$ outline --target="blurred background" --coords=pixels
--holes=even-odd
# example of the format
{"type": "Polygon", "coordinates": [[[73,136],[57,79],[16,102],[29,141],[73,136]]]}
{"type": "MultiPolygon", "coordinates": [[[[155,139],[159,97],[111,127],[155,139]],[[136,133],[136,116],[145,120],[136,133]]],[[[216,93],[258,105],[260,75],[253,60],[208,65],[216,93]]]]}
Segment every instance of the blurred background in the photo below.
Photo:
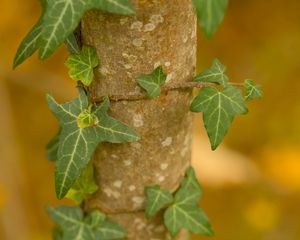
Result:
{"type": "MultiPolygon", "coordinates": [[[[216,233],[215,240],[300,240],[300,59],[300,0],[274,0],[270,1],[252,0],[230,0],[229,8],[224,21],[213,39],[208,42],[199,31],[198,66],[199,71],[209,66],[214,58],[218,57],[228,68],[228,74],[232,81],[242,81],[246,78],[251,78],[263,86],[265,94],[264,99],[252,102],[249,107],[250,113],[246,116],[238,117],[221,147],[215,152],[210,151],[208,140],[199,117],[195,117],[195,130],[193,148],[193,162],[204,190],[204,196],[201,201],[201,205],[209,216],[216,233]]],[[[0,240],[49,240],[52,224],[44,211],[45,205],[57,205],[63,203],[56,200],[54,190],[54,165],[46,160],[45,146],[48,140],[57,130],[57,123],[46,106],[45,92],[53,92],[59,101],[68,100],[75,95],[74,83],[70,81],[63,63],[67,55],[63,47],[46,62],[39,61],[35,55],[14,71],[11,68],[14,55],[19,44],[27,32],[39,17],[40,11],[37,0],[1,0],[0,31],[0,142],[0,240]]],[[[193,239],[207,239],[196,235],[193,239]]]]}

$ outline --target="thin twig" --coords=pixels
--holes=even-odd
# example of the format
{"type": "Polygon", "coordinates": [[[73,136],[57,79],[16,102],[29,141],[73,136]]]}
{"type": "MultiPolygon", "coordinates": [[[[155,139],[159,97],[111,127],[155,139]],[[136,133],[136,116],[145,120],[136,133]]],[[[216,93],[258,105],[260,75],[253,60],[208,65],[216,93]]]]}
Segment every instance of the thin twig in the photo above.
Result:
{"type": "MultiPolygon", "coordinates": [[[[181,82],[183,83],[169,84],[165,84],[161,86],[161,92],[165,92],[174,90],[192,88],[200,88],[210,86],[217,86],[219,85],[215,83],[203,82],[181,82]]],[[[147,99],[148,97],[147,93],[139,93],[141,94],[127,95],[114,95],[108,96],[110,100],[115,101],[119,101],[123,100],[132,101],[147,99]]],[[[91,99],[94,102],[102,102],[105,96],[100,96],[102,97],[95,97],[91,99]]],[[[229,82],[228,84],[232,86],[243,87],[243,83],[235,83],[229,82]]]]}

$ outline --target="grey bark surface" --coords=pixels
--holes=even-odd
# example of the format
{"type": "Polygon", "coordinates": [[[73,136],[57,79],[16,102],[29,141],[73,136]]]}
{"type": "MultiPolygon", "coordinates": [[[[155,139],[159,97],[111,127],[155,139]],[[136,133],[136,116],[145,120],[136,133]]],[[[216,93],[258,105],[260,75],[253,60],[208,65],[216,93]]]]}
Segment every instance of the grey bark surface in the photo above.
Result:
{"type": "MultiPolygon", "coordinates": [[[[191,140],[192,118],[189,110],[192,94],[190,89],[179,89],[172,91],[165,92],[160,96],[151,100],[147,99],[134,101],[115,101],[111,103],[110,115],[124,122],[135,129],[139,133],[141,140],[137,142],[125,144],[116,144],[104,143],[99,146],[94,156],[97,183],[100,190],[84,204],[88,211],[96,208],[108,213],[109,217],[120,223],[128,232],[128,239],[168,239],[166,228],[164,227],[162,213],[149,221],[144,218],[145,203],[144,186],[157,184],[173,191],[177,189],[191,160],[191,140]]],[[[84,44],[90,45],[96,48],[101,63],[95,72],[95,80],[89,91],[90,98],[94,99],[109,95],[132,95],[139,94],[144,91],[137,85],[135,78],[140,75],[151,73],[157,65],[162,65],[164,70],[168,75],[167,80],[169,84],[189,81],[194,74],[196,58],[196,19],[191,0],[136,0],[131,2],[135,5],[136,14],[130,17],[107,14],[97,11],[89,11],[82,20],[81,27],[81,37],[84,44]]],[[[183,239],[187,236],[186,232],[182,232],[178,239],[183,239]]]]}

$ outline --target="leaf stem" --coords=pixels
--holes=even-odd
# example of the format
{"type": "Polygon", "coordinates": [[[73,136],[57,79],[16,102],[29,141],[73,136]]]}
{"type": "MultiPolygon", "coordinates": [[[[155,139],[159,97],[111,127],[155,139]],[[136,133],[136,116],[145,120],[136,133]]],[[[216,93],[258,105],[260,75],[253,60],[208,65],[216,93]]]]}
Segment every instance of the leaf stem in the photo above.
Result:
{"type": "MultiPolygon", "coordinates": [[[[205,82],[182,82],[184,83],[169,84],[165,84],[161,86],[161,92],[165,92],[175,90],[183,89],[196,88],[200,88],[210,86],[217,86],[219,85],[215,83],[205,82]]],[[[132,95],[112,95],[108,96],[111,101],[120,101],[124,100],[129,101],[134,101],[146,99],[150,99],[149,98],[146,92],[144,93],[139,93],[132,95]]],[[[99,97],[95,96],[91,96],[91,101],[94,102],[101,102],[103,101],[105,96],[101,96],[99,97]]],[[[243,83],[237,83],[229,82],[228,84],[231,86],[244,87],[243,83]]]]}

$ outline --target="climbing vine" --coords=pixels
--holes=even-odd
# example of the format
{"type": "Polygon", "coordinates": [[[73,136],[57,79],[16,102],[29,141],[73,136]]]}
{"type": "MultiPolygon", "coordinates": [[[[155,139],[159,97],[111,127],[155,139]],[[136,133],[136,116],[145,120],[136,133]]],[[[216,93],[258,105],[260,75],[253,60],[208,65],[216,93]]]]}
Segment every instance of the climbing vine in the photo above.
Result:
{"type": "MultiPolygon", "coordinates": [[[[90,10],[101,10],[116,14],[130,15],[134,14],[134,9],[129,0],[39,0],[42,7],[42,15],[21,43],[14,60],[13,67],[15,68],[37,51],[40,59],[44,60],[51,56],[60,45],[65,43],[70,53],[65,63],[71,78],[77,82],[79,96],[70,102],[59,104],[52,95],[47,94],[47,101],[50,109],[58,120],[60,124],[60,129],[47,145],[47,151],[49,160],[55,161],[55,191],[58,199],[69,198],[79,205],[89,196],[99,190],[94,180],[93,167],[91,159],[96,148],[101,142],[120,143],[139,141],[140,137],[131,127],[109,116],[110,101],[135,100],[148,98],[152,99],[158,97],[162,92],[185,88],[199,88],[198,94],[193,100],[190,107],[191,112],[202,112],[204,124],[213,150],[217,148],[225,136],[235,116],[247,113],[246,101],[263,97],[261,87],[250,80],[245,80],[243,84],[230,82],[226,72],[226,68],[217,58],[213,61],[212,66],[201,73],[183,83],[177,84],[167,83],[167,75],[164,71],[162,66],[158,66],[152,73],[141,73],[136,80],[138,85],[145,90],[142,94],[123,96],[103,96],[97,99],[87,96],[88,89],[94,78],[94,68],[102,63],[93,47],[79,44],[74,32],[78,26],[83,15],[90,10]]],[[[172,193],[167,189],[162,189],[159,185],[145,187],[146,203],[146,217],[150,219],[160,211],[164,211],[164,222],[171,236],[175,237],[181,229],[186,229],[194,233],[209,236],[213,235],[213,231],[204,212],[198,205],[202,192],[193,169],[189,167],[184,178],[176,192],[172,193]]],[[[89,240],[100,239],[119,239],[126,236],[126,232],[122,227],[106,218],[105,213],[95,210],[86,214],[79,206],[73,207],[61,206],[56,208],[48,208],[48,215],[60,226],[54,229],[53,234],[54,239],[70,240],[75,239],[89,240]]],[[[228,0],[193,0],[199,22],[206,36],[210,38],[221,22],[228,4],[228,0]]]]}
{"type": "Polygon", "coordinates": [[[146,207],[146,217],[149,218],[153,217],[157,212],[164,208],[164,222],[169,231],[171,236],[174,237],[178,234],[181,229],[187,229],[194,233],[209,236],[213,236],[213,231],[208,220],[208,219],[203,211],[198,205],[202,192],[194,171],[192,167],[189,167],[183,180],[178,190],[173,194],[168,189],[162,189],[157,185],[145,187],[145,193],[147,198],[146,207]]]}

